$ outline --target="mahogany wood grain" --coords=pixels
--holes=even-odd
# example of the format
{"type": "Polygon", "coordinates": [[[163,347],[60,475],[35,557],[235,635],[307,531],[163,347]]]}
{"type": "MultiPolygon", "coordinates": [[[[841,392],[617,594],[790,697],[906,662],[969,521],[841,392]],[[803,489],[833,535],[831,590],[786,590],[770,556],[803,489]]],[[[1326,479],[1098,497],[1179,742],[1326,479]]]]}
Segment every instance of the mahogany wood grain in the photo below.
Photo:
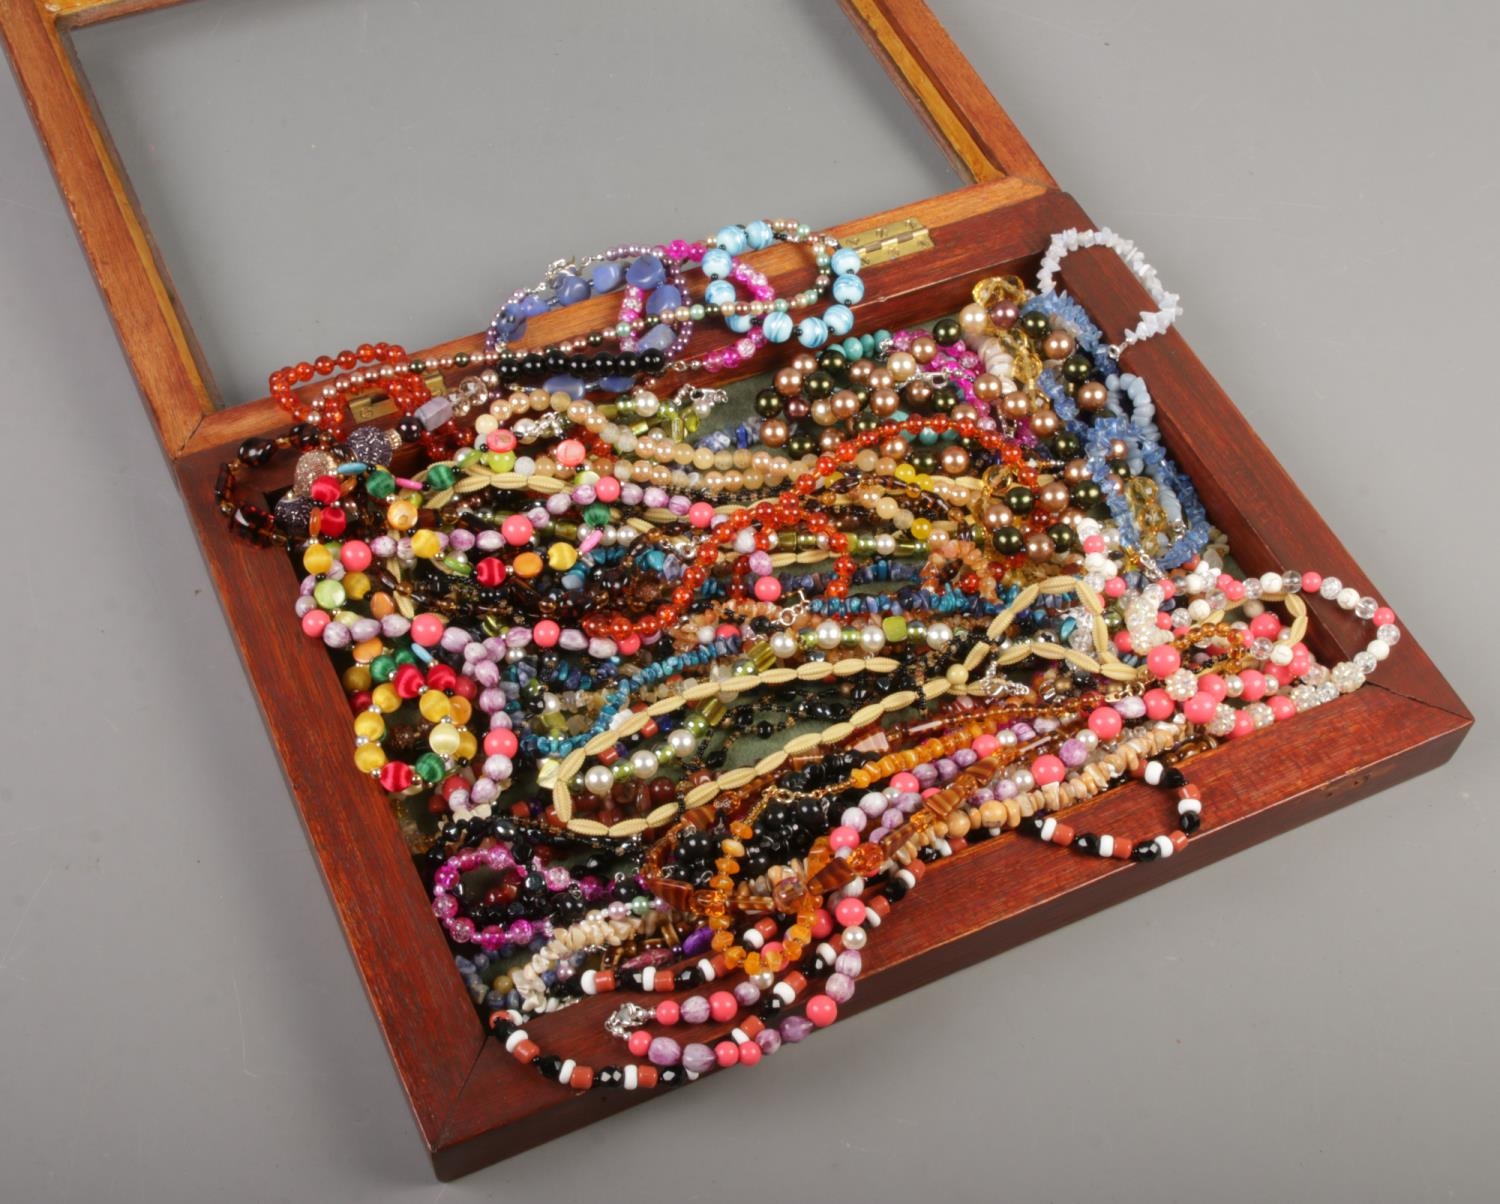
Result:
{"type": "MultiPolygon", "coordinates": [[[[178,2],[162,0],[0,0],[0,31],[186,503],[316,859],[436,1172],[448,1179],[652,1097],[616,1091],[575,1096],[511,1061],[483,1032],[382,792],[352,768],[347,710],[330,660],[290,619],[294,576],[286,557],[231,540],[210,494],[218,465],[245,436],[280,429],[284,419],[269,400],[210,414],[212,394],[147,231],[66,46],[65,28],[178,2]]],[[[1190,772],[1208,800],[1206,829],[1169,862],[1140,866],[1096,862],[1008,836],[973,847],[935,870],[871,943],[870,971],[852,1008],[855,1012],[1262,840],[1447,759],[1472,719],[1413,638],[1405,638],[1368,688],[1319,710],[1196,758],[1190,772]]],[[[955,159],[981,182],[942,197],[846,224],[846,233],[915,214],[933,233],[933,249],[869,270],[862,321],[891,327],[955,310],[979,275],[1033,272],[1051,231],[1090,223],[1074,200],[1061,192],[923,4],[913,0],[841,0],[861,32],[955,159]]],[[[1168,447],[1196,484],[1247,571],[1314,567],[1369,591],[1367,579],[1181,338],[1176,333],[1132,350],[1126,366],[1149,377],[1168,447]]],[[[1062,282],[1113,334],[1148,301],[1113,254],[1089,251],[1068,257],[1062,282]]],[[[539,1042],[600,1060],[621,1060],[599,1023],[615,1001],[595,999],[533,1024],[539,1042]]],[[[1158,791],[1132,784],[1070,813],[1090,826],[1127,833],[1156,831],[1165,823],[1165,801],[1158,791]]],[[[612,302],[600,298],[532,322],[530,338],[545,342],[603,324],[612,302]]],[[[1322,655],[1347,656],[1362,644],[1365,632],[1334,606],[1313,602],[1322,655]]],[[[799,253],[787,248],[765,256],[773,275],[798,278],[799,253]]],[[[470,334],[433,351],[473,349],[479,336],[470,334]]],[[[262,489],[283,483],[266,473],[262,489]]]]}
{"type": "Polygon", "coordinates": [[[52,15],[60,26],[70,29],[81,28],[145,12],[182,5],[188,0],[43,0],[43,8],[52,15]]]}
{"type": "Polygon", "coordinates": [[[1009,175],[1056,189],[1056,182],[930,9],[919,0],[839,0],[856,29],[959,171],[976,182],[1009,175]]]}
{"type": "Polygon", "coordinates": [[[203,416],[215,408],[215,397],[198,357],[196,344],[107,134],[96,113],[68,45],[40,0],[0,0],[0,33],[63,196],[164,449],[171,459],[185,446],[203,416]]]}

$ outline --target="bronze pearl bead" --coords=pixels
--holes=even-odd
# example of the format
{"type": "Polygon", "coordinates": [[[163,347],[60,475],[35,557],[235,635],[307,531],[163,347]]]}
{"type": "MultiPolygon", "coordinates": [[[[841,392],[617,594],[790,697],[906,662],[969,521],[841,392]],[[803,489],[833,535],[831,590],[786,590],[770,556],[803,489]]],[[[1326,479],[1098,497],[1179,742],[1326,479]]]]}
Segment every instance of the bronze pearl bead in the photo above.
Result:
{"type": "Polygon", "coordinates": [[[835,416],[836,420],[847,420],[859,412],[861,404],[856,394],[848,390],[839,390],[829,400],[835,416]]]}
{"type": "Polygon", "coordinates": [[[891,354],[887,361],[887,367],[896,382],[903,382],[910,379],[917,372],[918,364],[915,358],[910,352],[896,351],[891,354]]]}
{"type": "Polygon", "coordinates": [[[985,527],[993,531],[1005,527],[1014,525],[1014,515],[1010,508],[1003,503],[993,499],[985,505],[980,515],[981,521],[985,527]]]}
{"type": "Polygon", "coordinates": [[[999,400],[1003,392],[1001,379],[990,373],[982,373],[973,380],[973,388],[974,396],[980,401],[993,402],[999,400]]]}
{"type": "Polygon", "coordinates": [[[774,386],[777,392],[783,396],[791,396],[801,391],[803,380],[803,374],[793,366],[787,365],[778,370],[774,379],[774,386]]]}
{"type": "Polygon", "coordinates": [[[818,368],[817,357],[810,352],[803,351],[795,355],[790,362],[790,366],[795,370],[804,375],[810,374],[818,368]]]}
{"type": "Polygon", "coordinates": [[[1030,414],[1032,409],[1030,396],[1023,391],[1017,391],[1005,395],[1001,402],[1001,408],[1004,415],[1014,420],[1026,419],[1030,414]]]}
{"type": "Polygon", "coordinates": [[[934,339],[927,335],[923,335],[913,340],[910,349],[912,355],[919,365],[928,363],[937,355],[938,345],[934,339]]]}
{"type": "Polygon", "coordinates": [[[974,301],[963,307],[958,316],[959,326],[966,341],[976,341],[985,335],[988,322],[988,316],[985,307],[974,301]]]}
{"type": "Polygon", "coordinates": [[[1044,531],[1035,531],[1027,534],[1025,540],[1026,555],[1032,560],[1039,562],[1051,559],[1055,552],[1055,545],[1050,536],[1044,531]]]}
{"type": "Polygon", "coordinates": [[[916,406],[924,405],[929,402],[933,394],[933,387],[926,381],[919,378],[910,381],[905,384],[901,392],[909,403],[916,406]]]}
{"type": "Polygon", "coordinates": [[[951,476],[960,476],[969,468],[970,458],[966,450],[958,444],[950,444],[943,449],[940,458],[940,466],[945,473],[951,476]]]}
{"type": "Polygon", "coordinates": [[[1040,438],[1046,439],[1055,434],[1060,427],[1060,421],[1054,411],[1049,407],[1043,407],[1038,409],[1031,415],[1030,424],[1033,433],[1040,438]]]}
{"type": "MultiPolygon", "coordinates": [[[[878,417],[885,418],[895,413],[900,408],[901,396],[893,389],[882,389],[872,391],[869,396],[869,408],[878,417]]],[[[851,398],[855,394],[850,393],[851,398]]]]}
{"type": "Polygon", "coordinates": [[[1075,394],[1075,399],[1080,409],[1089,412],[1096,412],[1100,410],[1107,404],[1109,397],[1108,390],[1102,382],[1096,381],[1089,381],[1079,386],[1075,394]]]}
{"type": "Polygon", "coordinates": [[[1054,330],[1044,338],[1042,345],[1042,353],[1045,360],[1056,361],[1064,360],[1073,353],[1076,345],[1072,336],[1065,331],[1059,330],[1054,330]]]}
{"type": "Polygon", "coordinates": [[[1007,330],[1014,326],[1020,316],[1019,308],[1012,301],[999,301],[992,305],[988,312],[988,317],[991,324],[1000,330],[1007,330]]]}
{"type": "Polygon", "coordinates": [[[787,422],[780,418],[770,418],[763,422],[760,432],[760,439],[767,447],[779,447],[785,444],[789,436],[789,428],[787,422]]]}
{"type": "Polygon", "coordinates": [[[1068,506],[1070,499],[1070,492],[1066,484],[1061,481],[1054,480],[1043,486],[1038,493],[1038,500],[1043,509],[1055,512],[1061,511],[1068,506]]]}

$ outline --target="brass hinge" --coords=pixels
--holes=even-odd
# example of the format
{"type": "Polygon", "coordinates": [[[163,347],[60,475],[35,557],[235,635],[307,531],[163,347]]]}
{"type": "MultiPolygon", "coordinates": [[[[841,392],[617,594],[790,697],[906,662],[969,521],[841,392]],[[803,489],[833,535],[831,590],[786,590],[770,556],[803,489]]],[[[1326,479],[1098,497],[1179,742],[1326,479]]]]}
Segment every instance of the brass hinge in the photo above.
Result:
{"type": "Polygon", "coordinates": [[[843,245],[860,251],[865,265],[872,266],[888,263],[910,255],[934,248],[935,244],[930,231],[916,219],[908,217],[873,228],[842,239],[843,245]]]}
{"type": "MultiPolygon", "coordinates": [[[[365,424],[395,413],[395,406],[384,393],[369,393],[352,398],[349,403],[350,416],[356,424],[365,424]]],[[[447,386],[440,374],[433,373],[424,378],[429,390],[435,396],[446,391],[447,386]]]]}
{"type": "Polygon", "coordinates": [[[395,412],[395,405],[384,395],[366,395],[350,399],[349,410],[352,420],[357,424],[368,423],[395,412]]]}

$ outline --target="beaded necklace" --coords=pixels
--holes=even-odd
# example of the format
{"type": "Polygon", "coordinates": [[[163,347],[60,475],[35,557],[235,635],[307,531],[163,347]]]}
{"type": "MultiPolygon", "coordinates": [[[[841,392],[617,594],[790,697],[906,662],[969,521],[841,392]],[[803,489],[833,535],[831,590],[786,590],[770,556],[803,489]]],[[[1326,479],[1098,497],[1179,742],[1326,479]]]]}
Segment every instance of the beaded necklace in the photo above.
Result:
{"type": "Polygon", "coordinates": [[[436,917],[465,956],[456,964],[508,1051],[570,1087],[666,1085],[755,1060],[833,1020],[854,991],[865,943],[936,862],[1009,830],[1082,855],[1141,862],[1177,855],[1202,822],[1203,800],[1177,762],[1357,689],[1400,638],[1391,612],[1333,580],[1295,572],[1241,580],[1224,571],[1195,490],[1163,452],[1148,383],[1119,366],[1130,346],[1167,328],[1179,310],[1132,246],[1105,232],[1065,233],[1049,250],[1036,296],[1010,280],[979,281],[972,305],[931,329],[853,335],[848,307],[863,295],[857,254],[789,223],[728,227],[703,243],[621,248],[560,268],[504,305],[485,353],[416,359],[386,343],[280,370],[271,388],[300,424],[280,440],[248,440],[215,487],[232,529],[255,542],[289,545],[304,573],[296,620],[343,662],[359,768],[441,827],[426,853],[436,917]],[[674,370],[690,374],[733,368],[770,342],[802,344],[733,430],[698,430],[727,399],[690,383],[666,401],[636,383],[681,355],[686,327],[722,316],[738,341],[674,370]],[[1114,246],[1163,306],[1113,347],[1052,280],[1063,254],[1084,245],[1114,246]],[[616,990],[658,995],[653,1008],[622,1004],[610,1028],[642,1062],[594,1068],[539,1050],[523,1017],[616,990]],[[1132,775],[1168,793],[1171,824],[1160,834],[1096,834],[1063,812],[1132,775]],[[528,316],[619,286],[622,320],[607,332],[537,351],[511,352],[528,316]],[[1304,644],[1309,590],[1375,624],[1375,638],[1350,661],[1322,667],[1304,644]],[[818,283],[781,301],[738,256],[780,239],[812,246],[818,283]],[[239,497],[238,478],[291,450],[300,452],[291,492],[270,512],[239,497]],[[389,394],[401,415],[394,429],[348,426],[347,400],[373,388],[389,394]],[[675,273],[695,262],[709,279],[701,305],[690,304],[675,273]],[[701,1042],[645,1030],[716,1025],[701,1042]],[[305,403],[299,387],[322,375],[330,382],[305,403]],[[597,384],[617,401],[587,400],[597,384]]]}

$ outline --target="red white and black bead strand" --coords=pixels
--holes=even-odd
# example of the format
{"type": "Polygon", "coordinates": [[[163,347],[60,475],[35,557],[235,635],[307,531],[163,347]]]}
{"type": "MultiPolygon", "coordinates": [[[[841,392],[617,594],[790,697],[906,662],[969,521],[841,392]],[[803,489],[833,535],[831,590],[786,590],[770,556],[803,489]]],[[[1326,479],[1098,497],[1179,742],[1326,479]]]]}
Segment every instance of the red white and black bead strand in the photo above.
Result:
{"type": "Polygon", "coordinates": [[[1147,862],[1170,857],[1184,848],[1190,836],[1200,828],[1202,821],[1202,802],[1200,789],[1187,781],[1181,771],[1158,760],[1150,760],[1141,763],[1132,775],[1152,785],[1171,790],[1176,798],[1177,826],[1175,830],[1141,840],[1077,831],[1054,814],[1036,814],[1023,821],[1019,831],[1048,843],[1086,855],[1107,859],[1147,862]]]}
{"type": "MultiPolygon", "coordinates": [[[[682,1085],[710,1070],[754,1065],[786,1043],[798,1043],[817,1028],[827,1027],[837,1019],[840,1004],[852,998],[869,932],[889,915],[892,902],[906,896],[922,879],[926,866],[915,857],[909,864],[896,869],[881,892],[866,900],[859,897],[866,885],[859,878],[846,885],[834,909],[852,922],[817,945],[806,975],[795,968],[785,972],[754,999],[720,991],[702,1002],[708,1007],[707,1021],[725,1025],[714,1039],[683,1048],[676,1040],[637,1029],[625,1038],[632,1054],[649,1060],[596,1069],[556,1055],[545,1055],[523,1027],[521,1013],[497,1009],[488,1019],[492,1031],[516,1060],[535,1066],[544,1077],[577,1090],[611,1087],[633,1090],[682,1085]],[[784,1015],[774,1026],[767,1022],[790,1008],[807,990],[811,980],[826,976],[823,991],[806,997],[801,1014],[784,1015]],[[758,1014],[739,1019],[740,1009],[757,1006],[758,1014]]],[[[662,975],[651,966],[639,971],[597,972],[589,982],[590,993],[619,989],[668,990],[691,983],[713,981],[727,973],[717,955],[673,974],[662,975]]],[[[699,1014],[692,999],[681,1004],[663,999],[647,1016],[668,1027],[684,1021],[682,1007],[690,1006],[690,1017],[699,1014]]],[[[774,921],[760,921],[750,930],[765,939],[777,931],[774,921]]],[[[934,856],[958,850],[944,841],[933,845],[934,856]]],[[[625,1037],[624,1026],[610,1030],[625,1037]]]]}

